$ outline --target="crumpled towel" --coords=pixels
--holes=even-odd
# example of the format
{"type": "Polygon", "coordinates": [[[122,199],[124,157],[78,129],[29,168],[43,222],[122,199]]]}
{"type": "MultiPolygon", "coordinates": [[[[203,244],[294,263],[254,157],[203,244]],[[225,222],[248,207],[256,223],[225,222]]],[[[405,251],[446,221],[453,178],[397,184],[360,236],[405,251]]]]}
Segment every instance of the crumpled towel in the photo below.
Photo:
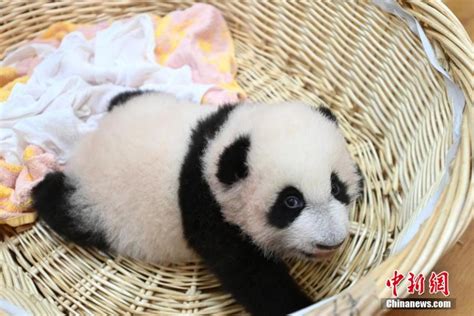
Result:
{"type": "Polygon", "coordinates": [[[37,183],[43,179],[44,175],[48,172],[62,169],[60,165],[56,162],[54,155],[50,153],[46,153],[40,148],[33,145],[28,145],[24,151],[23,156],[23,164],[19,165],[8,163],[4,160],[0,158],[0,224],[6,220],[11,221],[12,219],[22,215],[22,212],[31,208],[32,204],[30,196],[31,190],[37,183]]]}
{"type": "Polygon", "coordinates": [[[234,79],[237,71],[233,43],[231,36],[221,12],[210,5],[197,4],[188,9],[175,11],[158,20],[156,30],[157,43],[155,53],[160,64],[173,68],[179,68],[185,65],[190,65],[194,82],[213,85],[204,96],[203,103],[219,104],[228,103],[234,103],[241,97],[245,95],[234,79]]]}
{"type": "Polygon", "coordinates": [[[173,12],[162,18],[149,15],[141,15],[128,19],[115,22],[102,22],[95,25],[78,25],[68,22],[56,23],[46,30],[40,37],[10,53],[0,64],[0,158],[0,191],[0,224],[7,211],[9,219],[14,212],[31,211],[30,190],[49,171],[56,170],[66,161],[76,141],[86,133],[95,129],[99,120],[105,113],[110,99],[118,93],[133,88],[151,89],[174,94],[179,98],[200,102],[219,104],[238,101],[246,96],[235,81],[236,69],[233,44],[230,33],[220,12],[212,6],[204,4],[195,4],[189,9],[173,12]],[[24,157],[37,157],[31,161],[24,157]]]}

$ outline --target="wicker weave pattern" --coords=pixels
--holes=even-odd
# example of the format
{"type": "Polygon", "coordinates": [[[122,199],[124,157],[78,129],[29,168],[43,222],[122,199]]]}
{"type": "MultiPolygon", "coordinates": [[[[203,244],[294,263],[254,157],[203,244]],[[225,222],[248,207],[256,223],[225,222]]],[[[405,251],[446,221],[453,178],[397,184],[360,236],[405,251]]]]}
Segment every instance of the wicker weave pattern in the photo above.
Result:
{"type": "MultiPolygon", "coordinates": [[[[292,260],[292,273],[304,288],[316,299],[333,295],[355,283],[349,292],[338,300],[340,307],[368,312],[380,308],[380,302],[374,298],[388,296],[383,281],[394,267],[415,271],[429,270],[445,250],[458,238],[472,216],[472,168],[472,104],[474,97],[472,74],[474,50],[468,37],[454,16],[440,2],[407,1],[402,4],[424,24],[442,62],[465,92],[468,102],[463,129],[463,140],[455,163],[451,184],[445,193],[435,216],[424,226],[423,230],[404,252],[395,257],[386,258],[387,251],[411,216],[419,210],[439,180],[452,135],[452,115],[443,80],[429,64],[418,40],[403,22],[366,2],[353,3],[342,1],[327,2],[211,1],[225,14],[235,41],[239,72],[238,81],[252,99],[261,101],[299,99],[318,105],[325,103],[333,109],[366,179],[366,194],[351,213],[351,239],[330,262],[316,264],[292,260]],[[355,307],[351,300],[355,297],[358,303],[355,307]]],[[[177,313],[230,314],[241,311],[229,296],[219,291],[218,283],[200,263],[166,266],[154,266],[121,258],[112,258],[94,251],[66,244],[40,224],[20,234],[4,233],[6,240],[0,247],[0,283],[7,286],[0,297],[12,297],[13,289],[21,291],[16,302],[24,307],[75,313],[91,312],[96,314],[145,313],[173,314],[177,313]]],[[[68,20],[80,23],[150,12],[161,15],[175,9],[189,6],[191,2],[157,1],[60,1],[8,2],[0,3],[0,52],[16,47],[54,22],[68,20]]],[[[331,306],[326,304],[317,311],[330,311],[331,306]]]]}

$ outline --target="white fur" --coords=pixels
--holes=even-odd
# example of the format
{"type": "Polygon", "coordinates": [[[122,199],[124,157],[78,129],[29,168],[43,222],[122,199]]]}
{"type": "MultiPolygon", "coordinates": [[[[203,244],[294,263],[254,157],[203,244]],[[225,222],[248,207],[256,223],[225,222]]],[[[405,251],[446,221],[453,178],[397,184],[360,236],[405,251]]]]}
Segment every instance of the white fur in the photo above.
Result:
{"type": "Polygon", "coordinates": [[[143,95],[132,99],[125,105],[119,105],[102,120],[98,129],[81,142],[67,166],[66,174],[72,176],[80,184],[77,195],[81,195],[80,199],[93,206],[84,210],[89,213],[82,216],[104,224],[107,237],[111,242],[112,248],[119,253],[152,262],[176,262],[194,259],[195,253],[186,245],[183,234],[177,195],[178,181],[181,165],[188,148],[191,131],[198,119],[216,110],[214,107],[199,106],[183,102],[178,102],[172,97],[160,95],[143,95]]]}
{"type": "MultiPolygon", "coordinates": [[[[234,110],[215,139],[211,141],[203,159],[205,176],[217,200],[223,207],[223,214],[226,220],[239,226],[267,253],[298,255],[299,251],[314,252],[314,243],[331,245],[341,242],[348,234],[348,209],[331,196],[330,172],[335,170],[341,179],[349,185],[349,196],[356,197],[358,176],[342,135],[335,124],[307,105],[294,102],[269,105],[243,105],[234,110]],[[251,144],[248,156],[249,176],[228,190],[216,178],[218,157],[238,136],[244,134],[250,135],[251,144]],[[308,205],[299,217],[286,229],[278,229],[268,224],[266,216],[279,190],[290,183],[303,192],[308,205]]],[[[87,205],[80,215],[90,223],[105,227],[106,235],[114,250],[125,255],[153,262],[177,262],[195,259],[196,255],[186,244],[183,233],[177,193],[181,166],[188,148],[191,133],[198,120],[218,109],[214,106],[200,106],[178,101],[168,96],[153,94],[133,98],[126,105],[118,106],[102,120],[99,128],[80,143],[65,171],[79,185],[75,198],[77,203],[87,205]]]]}

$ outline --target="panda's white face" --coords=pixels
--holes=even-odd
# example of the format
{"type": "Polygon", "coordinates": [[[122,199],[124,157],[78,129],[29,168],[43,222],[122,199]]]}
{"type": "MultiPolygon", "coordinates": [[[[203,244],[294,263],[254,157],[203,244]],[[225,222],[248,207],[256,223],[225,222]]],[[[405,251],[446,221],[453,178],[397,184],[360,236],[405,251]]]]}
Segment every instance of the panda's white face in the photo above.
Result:
{"type": "Polygon", "coordinates": [[[227,221],[238,226],[268,255],[293,256],[315,259],[329,254],[344,242],[349,232],[349,208],[361,192],[361,176],[347,149],[345,141],[330,113],[299,103],[282,103],[274,105],[255,105],[251,108],[237,108],[228,121],[209,146],[204,156],[205,175],[227,221]]]}

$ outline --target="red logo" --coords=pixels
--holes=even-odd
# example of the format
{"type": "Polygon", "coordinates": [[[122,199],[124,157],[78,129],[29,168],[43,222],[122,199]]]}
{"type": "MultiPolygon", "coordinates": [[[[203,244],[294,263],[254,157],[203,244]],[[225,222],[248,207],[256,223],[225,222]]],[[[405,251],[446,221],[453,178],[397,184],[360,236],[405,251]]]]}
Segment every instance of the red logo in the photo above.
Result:
{"type": "Polygon", "coordinates": [[[397,287],[399,284],[404,278],[403,274],[399,274],[397,270],[394,271],[394,276],[386,281],[386,286],[392,288],[392,295],[396,297],[398,296],[397,289],[397,287]]]}
{"type": "MultiPolygon", "coordinates": [[[[443,271],[439,273],[432,272],[429,279],[429,294],[435,294],[439,292],[443,293],[445,296],[449,296],[450,293],[449,288],[449,272],[443,271]]],[[[407,281],[407,287],[408,293],[413,294],[418,293],[418,295],[422,295],[425,290],[425,276],[421,273],[417,275],[409,271],[407,281]]],[[[392,295],[396,298],[398,295],[397,288],[405,277],[404,275],[395,270],[393,275],[394,276],[386,280],[386,286],[392,289],[392,295]]]]}
{"type": "Polygon", "coordinates": [[[439,273],[432,272],[430,277],[429,280],[429,290],[430,294],[435,294],[439,292],[443,293],[444,296],[448,296],[450,294],[449,287],[449,273],[445,271],[443,271],[439,273]]]}
{"type": "Polygon", "coordinates": [[[415,274],[411,272],[409,272],[408,283],[408,293],[413,294],[417,291],[420,296],[424,293],[425,285],[425,279],[422,273],[418,274],[415,278],[415,274]]]}

